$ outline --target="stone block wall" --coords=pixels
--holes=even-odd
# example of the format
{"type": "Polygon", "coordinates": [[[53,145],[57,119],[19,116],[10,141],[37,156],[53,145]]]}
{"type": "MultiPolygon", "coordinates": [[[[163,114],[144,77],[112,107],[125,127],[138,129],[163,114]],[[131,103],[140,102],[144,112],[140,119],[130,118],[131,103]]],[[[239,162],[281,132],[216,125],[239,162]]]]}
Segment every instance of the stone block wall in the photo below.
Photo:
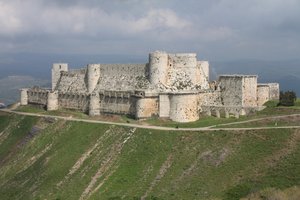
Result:
{"type": "Polygon", "coordinates": [[[56,87],[60,78],[61,74],[62,71],[67,72],[68,70],[68,64],[66,63],[54,63],[52,67],[52,90],[55,90],[56,87]]]}
{"type": "Polygon", "coordinates": [[[170,99],[168,94],[160,94],[159,97],[159,117],[163,117],[166,118],[170,117],[170,99]]]}
{"type": "Polygon", "coordinates": [[[265,84],[258,84],[257,89],[257,105],[260,106],[261,106],[266,102],[270,100],[270,89],[269,85],[265,84]]]}
{"type": "Polygon", "coordinates": [[[76,110],[79,110],[83,112],[87,112],[88,111],[89,101],[89,95],[85,94],[75,93],[66,93],[58,92],[58,104],[59,108],[64,108],[76,110]]]}
{"type": "Polygon", "coordinates": [[[61,93],[63,92],[66,93],[86,93],[87,91],[87,85],[85,81],[86,71],[87,70],[73,70],[69,72],[61,72],[61,76],[58,82],[56,89],[57,90],[61,93]]]}
{"type": "Polygon", "coordinates": [[[94,93],[90,95],[89,111],[89,115],[91,116],[95,116],[100,115],[100,98],[99,94],[94,93]]]}
{"type": "Polygon", "coordinates": [[[209,91],[201,92],[198,95],[199,106],[221,106],[221,95],[220,91],[219,91],[207,90],[209,91]]]}
{"type": "Polygon", "coordinates": [[[31,104],[47,105],[48,97],[48,93],[49,91],[47,90],[32,88],[33,89],[29,89],[27,93],[28,95],[28,103],[31,104]]]}
{"type": "Polygon", "coordinates": [[[166,92],[182,91],[183,90],[208,89],[208,70],[209,64],[205,61],[197,61],[196,54],[192,53],[182,54],[168,54],[164,52],[154,52],[149,55],[149,79],[150,83],[156,87],[159,91],[166,92]]]}
{"type": "Polygon", "coordinates": [[[120,114],[125,114],[134,115],[135,111],[135,99],[131,98],[131,95],[134,93],[130,91],[102,91],[99,93],[100,101],[100,113],[120,114]]]}
{"type": "Polygon", "coordinates": [[[209,87],[209,65],[208,61],[198,61],[197,68],[198,71],[199,69],[199,75],[197,75],[197,83],[201,85],[203,87],[200,89],[208,89],[209,87]]]}
{"type": "Polygon", "coordinates": [[[198,71],[197,70],[197,61],[196,54],[192,53],[188,54],[169,54],[169,62],[172,63],[172,68],[171,68],[173,72],[173,76],[177,76],[175,74],[179,72],[180,74],[180,72],[186,75],[186,78],[190,78],[189,79],[191,82],[191,84],[198,84],[197,79],[198,77],[200,72],[198,71]]]}
{"type": "Polygon", "coordinates": [[[253,106],[253,107],[257,106],[257,76],[255,75],[244,75],[243,78],[243,101],[242,106],[246,107],[250,107],[253,106]]]}
{"type": "Polygon", "coordinates": [[[86,76],[87,80],[86,83],[87,87],[87,91],[88,93],[92,93],[94,90],[97,84],[100,77],[100,64],[89,64],[87,67],[87,71],[86,76]]]}
{"type": "Polygon", "coordinates": [[[221,75],[219,78],[219,85],[221,93],[221,101],[222,105],[227,106],[257,106],[257,76],[253,75],[221,75]]]}
{"type": "Polygon", "coordinates": [[[20,101],[20,105],[27,105],[28,103],[28,89],[21,89],[20,101]]]}
{"type": "Polygon", "coordinates": [[[167,53],[163,52],[155,51],[157,52],[150,53],[149,56],[149,80],[152,85],[162,84],[165,85],[167,84],[167,79],[169,68],[173,67],[171,66],[173,65],[169,62],[169,58],[167,53]]]}
{"type": "Polygon", "coordinates": [[[170,119],[177,122],[188,122],[195,121],[199,119],[198,101],[198,95],[196,94],[190,94],[186,93],[188,94],[170,94],[170,119]]]}
{"type": "Polygon", "coordinates": [[[138,119],[148,118],[154,116],[158,116],[159,112],[159,101],[158,97],[150,97],[138,98],[137,96],[136,101],[135,109],[136,107],[135,117],[138,119]]]}
{"type": "Polygon", "coordinates": [[[223,75],[219,77],[220,88],[221,92],[221,104],[227,106],[242,106],[243,102],[243,76],[237,75],[223,75]]]}
{"type": "Polygon", "coordinates": [[[176,54],[168,54],[164,52],[157,51],[149,54],[149,62],[145,64],[89,64],[86,68],[77,70],[68,70],[68,64],[64,63],[59,63],[53,64],[52,71],[52,91],[34,88],[27,90],[21,90],[21,104],[25,105],[29,103],[48,105],[48,110],[54,110],[60,108],[64,108],[80,110],[84,112],[89,112],[90,115],[100,115],[101,113],[124,114],[129,114],[134,116],[139,119],[146,118],[156,115],[162,117],[168,117],[173,120],[179,122],[186,122],[198,120],[200,112],[211,114],[219,117],[222,115],[229,116],[232,112],[237,116],[245,114],[254,107],[260,106],[268,99],[279,99],[279,85],[276,83],[270,83],[265,86],[257,86],[257,76],[249,75],[223,75],[219,77],[219,81],[209,82],[209,63],[206,61],[197,61],[196,54],[192,53],[176,54]]]}
{"type": "Polygon", "coordinates": [[[149,82],[147,78],[148,71],[147,66],[146,64],[101,64],[100,67],[100,78],[96,87],[97,92],[98,91],[103,90],[119,90],[126,91],[138,89],[144,89],[148,88],[149,84],[149,82]]]}
{"type": "Polygon", "coordinates": [[[277,83],[268,83],[268,84],[270,88],[270,100],[279,100],[280,91],[279,84],[277,83]]]}
{"type": "Polygon", "coordinates": [[[58,92],[56,91],[52,91],[48,93],[47,105],[47,109],[48,111],[57,110],[59,106],[58,103],[58,92]]]}

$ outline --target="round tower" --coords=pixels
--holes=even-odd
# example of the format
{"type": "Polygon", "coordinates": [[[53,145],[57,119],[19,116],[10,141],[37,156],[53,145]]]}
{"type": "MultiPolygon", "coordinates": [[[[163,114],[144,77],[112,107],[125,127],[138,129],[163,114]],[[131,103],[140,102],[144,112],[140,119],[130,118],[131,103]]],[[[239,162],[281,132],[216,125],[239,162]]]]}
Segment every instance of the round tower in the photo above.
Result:
{"type": "Polygon", "coordinates": [[[170,94],[170,119],[177,122],[190,122],[195,121],[199,119],[198,103],[198,99],[197,94],[189,94],[179,93],[177,94],[170,94]]]}
{"type": "Polygon", "coordinates": [[[149,80],[151,84],[155,85],[159,83],[165,84],[167,83],[168,65],[168,55],[166,52],[162,52],[156,51],[149,54],[149,80]]]}
{"type": "Polygon", "coordinates": [[[98,94],[93,93],[93,94],[90,95],[89,111],[89,115],[91,116],[95,116],[100,115],[100,98],[98,94]]]}
{"type": "Polygon", "coordinates": [[[64,71],[68,71],[68,64],[66,63],[54,63],[52,69],[52,91],[54,91],[61,75],[61,72],[64,71]]]}
{"type": "Polygon", "coordinates": [[[47,104],[47,110],[49,111],[58,110],[58,92],[56,91],[52,91],[54,92],[50,92],[48,93],[47,104]]]}
{"type": "Polygon", "coordinates": [[[87,67],[87,83],[88,93],[92,93],[94,90],[97,84],[100,77],[100,64],[89,64],[87,67]]]}
{"type": "Polygon", "coordinates": [[[21,105],[27,105],[28,103],[28,89],[21,89],[20,106],[21,105]]]}

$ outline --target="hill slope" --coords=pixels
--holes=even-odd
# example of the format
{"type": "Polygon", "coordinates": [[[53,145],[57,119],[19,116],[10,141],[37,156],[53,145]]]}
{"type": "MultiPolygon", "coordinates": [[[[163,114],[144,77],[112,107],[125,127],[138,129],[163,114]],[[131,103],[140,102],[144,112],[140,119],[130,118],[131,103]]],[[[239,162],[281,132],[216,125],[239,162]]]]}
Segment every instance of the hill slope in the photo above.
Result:
{"type": "Polygon", "coordinates": [[[147,130],[107,125],[60,121],[47,118],[27,117],[2,113],[0,111],[0,199],[147,199],[238,199],[267,188],[273,188],[281,190],[289,190],[292,186],[300,185],[300,129],[290,129],[257,131],[240,131],[228,132],[222,131],[208,132],[180,132],[147,130]]]}

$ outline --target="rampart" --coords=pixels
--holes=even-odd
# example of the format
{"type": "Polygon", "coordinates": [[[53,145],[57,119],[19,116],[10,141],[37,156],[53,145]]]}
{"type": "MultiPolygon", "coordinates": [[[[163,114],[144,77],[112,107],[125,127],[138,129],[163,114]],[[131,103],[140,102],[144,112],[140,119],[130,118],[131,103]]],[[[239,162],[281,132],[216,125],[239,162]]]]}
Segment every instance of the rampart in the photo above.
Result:
{"type": "Polygon", "coordinates": [[[31,88],[33,89],[28,89],[27,91],[28,99],[28,103],[33,104],[43,105],[46,106],[47,104],[49,90],[47,90],[39,88],[31,88]]]}
{"type": "Polygon", "coordinates": [[[36,104],[46,106],[48,110],[55,110],[63,108],[76,110],[87,113],[92,116],[104,114],[123,114],[130,115],[138,119],[143,119],[155,116],[167,118],[179,122],[188,122],[198,120],[201,115],[212,115],[218,117],[229,117],[232,115],[238,117],[260,109],[264,102],[270,100],[279,98],[279,87],[278,83],[258,84],[256,75],[221,75],[218,81],[209,82],[209,63],[206,61],[198,61],[195,53],[191,53],[169,54],[165,52],[156,51],[149,54],[149,59],[148,63],[140,64],[89,64],[84,68],[69,71],[67,63],[57,63],[52,66],[52,89],[44,89],[35,87],[21,90],[21,105],[36,104]]]}

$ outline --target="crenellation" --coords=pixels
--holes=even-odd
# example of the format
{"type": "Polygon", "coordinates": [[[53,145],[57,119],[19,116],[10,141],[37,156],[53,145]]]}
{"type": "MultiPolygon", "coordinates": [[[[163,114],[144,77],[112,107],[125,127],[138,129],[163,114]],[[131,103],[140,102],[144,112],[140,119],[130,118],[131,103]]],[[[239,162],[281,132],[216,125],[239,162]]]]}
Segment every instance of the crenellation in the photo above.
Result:
{"type": "Polygon", "coordinates": [[[140,64],[88,64],[85,68],[69,70],[67,63],[57,63],[52,65],[52,90],[35,87],[21,90],[21,105],[36,104],[47,106],[47,110],[56,110],[62,108],[72,109],[87,113],[92,116],[107,114],[123,114],[130,115],[138,119],[142,119],[157,116],[167,118],[179,122],[188,122],[198,120],[201,115],[212,115],[218,117],[239,117],[263,108],[262,106],[266,101],[279,99],[279,83],[257,84],[257,75],[221,75],[217,81],[209,81],[209,61],[198,61],[195,53],[182,53],[170,54],[160,51],[156,51],[149,54],[149,58],[148,63],[140,64]]]}

